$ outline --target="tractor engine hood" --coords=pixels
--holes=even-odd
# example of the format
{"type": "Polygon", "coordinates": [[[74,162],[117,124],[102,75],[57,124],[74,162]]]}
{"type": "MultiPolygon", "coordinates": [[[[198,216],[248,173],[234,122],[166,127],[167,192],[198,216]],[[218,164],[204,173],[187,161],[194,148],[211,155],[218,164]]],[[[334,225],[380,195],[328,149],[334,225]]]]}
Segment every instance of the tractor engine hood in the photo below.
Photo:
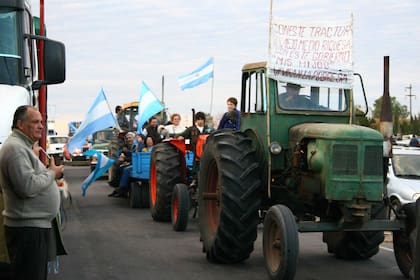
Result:
{"type": "Polygon", "coordinates": [[[358,141],[356,140],[369,141],[376,141],[381,142],[383,141],[383,137],[381,133],[373,129],[356,125],[341,124],[321,123],[305,123],[294,126],[290,128],[289,139],[289,143],[297,143],[306,138],[319,139],[326,139],[334,140],[338,139],[343,140],[358,141]]]}

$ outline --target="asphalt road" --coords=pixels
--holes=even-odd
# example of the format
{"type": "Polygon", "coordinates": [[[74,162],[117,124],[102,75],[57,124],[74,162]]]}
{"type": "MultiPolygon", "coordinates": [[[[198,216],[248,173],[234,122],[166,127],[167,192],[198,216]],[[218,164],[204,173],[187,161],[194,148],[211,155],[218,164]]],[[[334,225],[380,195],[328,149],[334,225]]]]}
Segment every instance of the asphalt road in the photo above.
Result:
{"type": "MultiPolygon", "coordinates": [[[[264,260],[262,252],[262,228],[260,228],[254,251],[248,261],[234,265],[216,265],[207,262],[199,240],[199,232],[197,220],[191,220],[186,232],[174,232],[170,224],[153,222],[148,209],[130,209],[126,199],[106,197],[112,190],[103,179],[91,185],[85,198],[81,196],[81,183],[87,176],[89,171],[87,166],[71,167],[67,166],[65,173],[73,200],[72,205],[68,212],[68,220],[63,235],[68,254],[60,258],[59,274],[50,274],[49,279],[81,280],[110,279],[150,279],[187,280],[192,279],[243,280],[268,279],[264,266],[264,260]]],[[[306,233],[300,235],[300,249],[296,279],[309,279],[313,280],[338,279],[342,280],[359,279],[405,279],[400,272],[395,261],[391,243],[384,242],[379,253],[368,261],[347,261],[339,260],[327,253],[326,246],[322,241],[322,236],[318,233],[306,233]]]]}

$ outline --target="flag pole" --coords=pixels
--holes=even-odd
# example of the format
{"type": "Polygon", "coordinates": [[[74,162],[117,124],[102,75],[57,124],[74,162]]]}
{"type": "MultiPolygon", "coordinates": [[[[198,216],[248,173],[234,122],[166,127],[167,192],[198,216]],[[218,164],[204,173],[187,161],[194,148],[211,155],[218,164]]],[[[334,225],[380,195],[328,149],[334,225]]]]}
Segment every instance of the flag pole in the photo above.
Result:
{"type": "Polygon", "coordinates": [[[120,127],[118,122],[115,117],[115,116],[112,112],[112,110],[107,99],[103,89],[102,87],[101,90],[104,96],[105,101],[113,117],[115,123],[118,130],[121,131],[121,127],[120,127]]]}
{"type": "Polygon", "coordinates": [[[165,110],[161,111],[161,118],[162,122],[166,122],[167,120],[165,118],[165,113],[166,107],[165,109],[164,93],[164,75],[162,75],[162,82],[161,80],[162,86],[161,100],[163,107],[164,105],[164,109],[165,110]]]}
{"type": "Polygon", "coordinates": [[[213,59],[213,75],[212,80],[211,91],[211,95],[210,110],[210,115],[212,115],[213,99],[214,83],[214,67],[215,63],[214,62],[214,57],[213,59]]]}

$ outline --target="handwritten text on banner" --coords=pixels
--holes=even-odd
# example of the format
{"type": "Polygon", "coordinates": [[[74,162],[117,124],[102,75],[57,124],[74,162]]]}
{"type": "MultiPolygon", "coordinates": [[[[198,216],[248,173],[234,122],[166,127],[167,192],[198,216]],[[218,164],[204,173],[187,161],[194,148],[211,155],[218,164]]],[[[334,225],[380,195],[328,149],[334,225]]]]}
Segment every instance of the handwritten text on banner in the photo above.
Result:
{"type": "Polygon", "coordinates": [[[316,23],[310,23],[281,19],[272,20],[271,27],[271,34],[269,60],[269,76],[278,80],[300,84],[308,84],[316,86],[347,88],[351,88],[353,80],[352,43],[352,39],[353,29],[351,20],[338,22],[316,23]]]}

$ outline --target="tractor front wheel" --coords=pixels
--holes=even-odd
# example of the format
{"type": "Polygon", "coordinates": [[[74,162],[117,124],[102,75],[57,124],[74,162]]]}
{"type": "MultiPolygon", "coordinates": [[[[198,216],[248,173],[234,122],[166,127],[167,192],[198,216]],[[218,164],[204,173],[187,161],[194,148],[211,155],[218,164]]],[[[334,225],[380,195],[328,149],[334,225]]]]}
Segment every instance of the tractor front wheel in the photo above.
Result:
{"type": "Polygon", "coordinates": [[[222,130],[214,132],[208,137],[200,163],[198,194],[198,202],[200,233],[204,251],[209,261],[220,263],[236,263],[248,259],[253,249],[253,245],[257,235],[257,226],[259,222],[258,212],[261,198],[259,164],[256,160],[256,153],[251,139],[240,132],[222,130]]]}
{"type": "Polygon", "coordinates": [[[164,143],[160,143],[154,146],[151,157],[150,176],[150,207],[152,218],[156,221],[171,221],[171,199],[174,186],[181,181],[181,159],[179,151],[174,146],[166,142],[164,143]]]}
{"type": "Polygon", "coordinates": [[[189,194],[188,187],[184,184],[180,183],[175,185],[172,196],[171,216],[173,228],[176,231],[185,231],[188,223],[190,206],[189,199],[189,194]]]}
{"type": "Polygon", "coordinates": [[[285,280],[294,278],[296,270],[299,247],[298,231],[295,219],[290,209],[283,205],[273,205],[268,211],[264,219],[263,242],[263,252],[267,271],[271,279],[276,280],[283,279],[285,280]]]}

